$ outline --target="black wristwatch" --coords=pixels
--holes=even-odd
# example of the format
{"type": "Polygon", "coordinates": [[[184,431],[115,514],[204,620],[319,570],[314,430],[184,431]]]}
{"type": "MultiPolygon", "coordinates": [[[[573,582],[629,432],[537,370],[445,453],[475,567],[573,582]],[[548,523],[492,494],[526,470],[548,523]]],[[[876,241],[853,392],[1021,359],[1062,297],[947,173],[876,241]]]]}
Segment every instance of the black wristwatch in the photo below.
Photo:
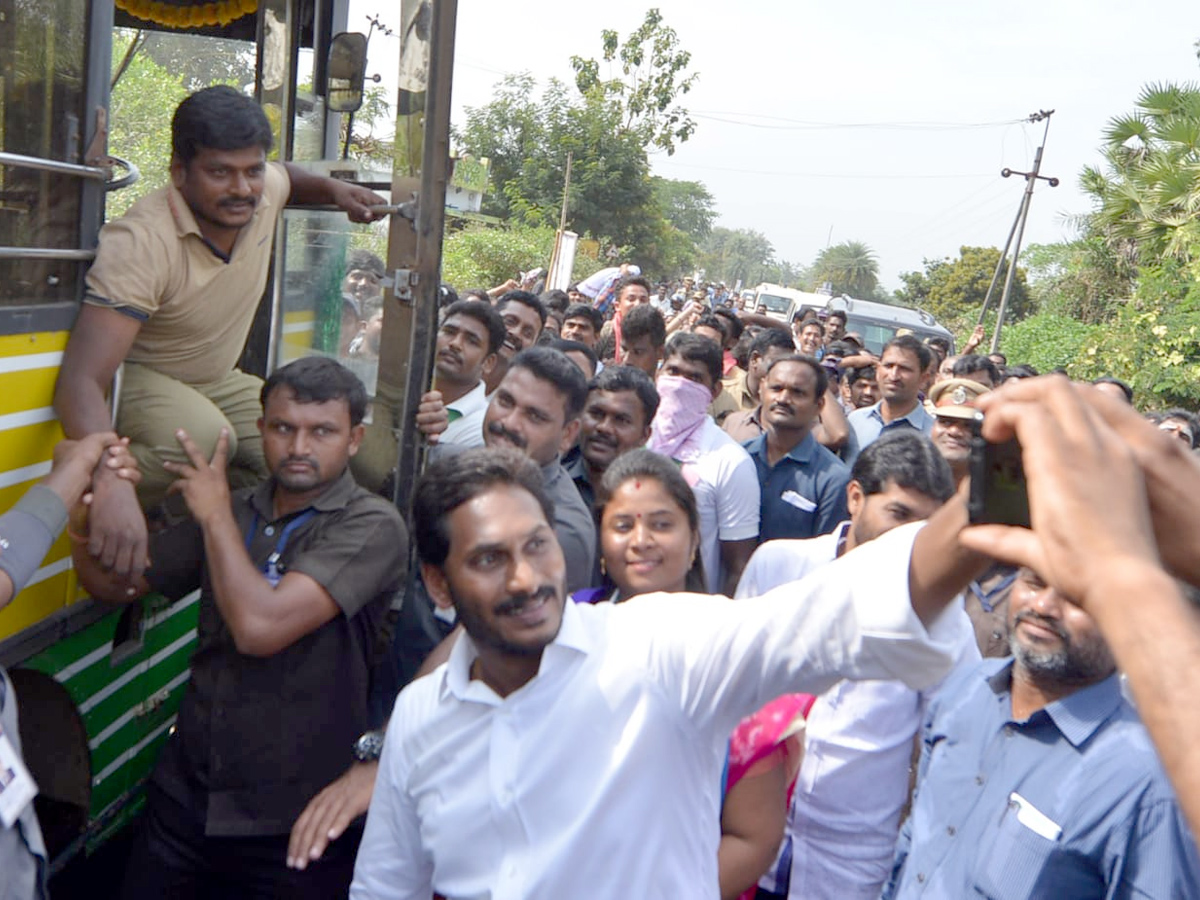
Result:
{"type": "Polygon", "coordinates": [[[381,730],[373,730],[363,734],[353,744],[352,752],[355,759],[360,762],[371,762],[379,760],[383,747],[385,731],[381,730]]]}

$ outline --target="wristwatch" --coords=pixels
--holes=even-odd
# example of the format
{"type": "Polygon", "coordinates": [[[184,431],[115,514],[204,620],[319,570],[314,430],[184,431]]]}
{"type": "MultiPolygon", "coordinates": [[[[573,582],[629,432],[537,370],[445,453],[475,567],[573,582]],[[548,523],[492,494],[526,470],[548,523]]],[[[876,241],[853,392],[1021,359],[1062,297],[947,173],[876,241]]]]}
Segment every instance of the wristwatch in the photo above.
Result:
{"type": "Polygon", "coordinates": [[[381,755],[385,734],[383,730],[366,731],[355,741],[352,748],[352,753],[355,759],[360,762],[369,762],[378,761],[381,755]]]}

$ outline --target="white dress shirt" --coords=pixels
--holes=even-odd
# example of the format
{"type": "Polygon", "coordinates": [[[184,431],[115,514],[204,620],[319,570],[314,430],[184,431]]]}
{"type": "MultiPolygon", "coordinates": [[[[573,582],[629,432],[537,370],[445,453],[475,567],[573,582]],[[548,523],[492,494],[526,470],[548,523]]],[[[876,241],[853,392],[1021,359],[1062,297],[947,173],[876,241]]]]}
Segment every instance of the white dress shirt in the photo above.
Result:
{"type": "Polygon", "coordinates": [[[910,606],[907,571],[917,525],[892,532],[799,584],[785,586],[757,599],[737,601],[705,595],[651,595],[631,604],[565,605],[560,633],[544,651],[537,676],[504,699],[468,674],[477,650],[466,636],[457,642],[447,663],[407,687],[398,698],[389,727],[351,891],[353,900],[428,900],[432,890],[456,900],[530,900],[718,897],[717,860],[722,771],[729,734],[740,720],[783,692],[823,692],[844,677],[903,678],[917,688],[941,678],[953,662],[957,626],[941,617],[926,632],[910,606]]]}
{"type": "MultiPolygon", "coordinates": [[[[929,695],[896,680],[842,681],[819,696],[807,717],[804,754],[788,818],[786,837],[790,842],[790,882],[774,865],[760,884],[777,894],[786,891],[790,900],[877,900],[890,870],[902,811],[909,794],[909,772],[915,734],[920,724],[929,695]]],[[[760,546],[749,561],[738,586],[737,597],[753,597],[827,567],[836,558],[838,545],[849,526],[845,522],[831,534],[807,540],[775,540],[760,546]]],[[[974,665],[980,658],[971,624],[960,601],[955,601],[940,622],[957,627],[955,654],[957,665],[974,665]]],[[[866,544],[849,555],[855,560],[873,544],[866,544]]],[[[869,570],[861,566],[852,577],[862,578],[869,570]]],[[[780,858],[788,853],[786,842],[780,858]]]]}
{"type": "Polygon", "coordinates": [[[456,401],[445,404],[447,409],[457,411],[459,415],[439,437],[439,443],[446,445],[456,445],[466,447],[479,447],[484,446],[482,426],[488,403],[485,384],[482,380],[472,390],[456,401]]]}

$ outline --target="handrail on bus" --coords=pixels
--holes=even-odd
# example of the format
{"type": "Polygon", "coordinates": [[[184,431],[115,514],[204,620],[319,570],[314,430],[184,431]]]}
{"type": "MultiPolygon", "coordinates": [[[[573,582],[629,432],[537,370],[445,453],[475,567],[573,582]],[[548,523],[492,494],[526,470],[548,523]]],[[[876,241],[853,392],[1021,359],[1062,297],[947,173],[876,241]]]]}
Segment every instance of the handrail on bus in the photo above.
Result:
{"type": "Polygon", "coordinates": [[[73,249],[36,248],[0,246],[0,260],[24,259],[90,261],[95,258],[95,250],[73,249]]]}
{"type": "Polygon", "coordinates": [[[107,170],[103,168],[76,164],[8,152],[0,151],[0,165],[4,165],[70,175],[103,181],[107,181],[109,174],[107,170]]]}

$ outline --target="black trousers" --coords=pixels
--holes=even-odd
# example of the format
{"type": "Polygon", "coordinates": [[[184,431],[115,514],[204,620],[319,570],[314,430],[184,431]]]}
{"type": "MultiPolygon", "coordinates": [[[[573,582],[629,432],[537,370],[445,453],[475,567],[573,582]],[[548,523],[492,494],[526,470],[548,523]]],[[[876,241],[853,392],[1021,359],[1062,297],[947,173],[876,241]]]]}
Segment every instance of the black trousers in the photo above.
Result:
{"type": "Polygon", "coordinates": [[[340,839],[329,846],[323,856],[301,872],[286,867],[287,835],[262,837],[205,837],[202,817],[150,783],[141,831],[135,838],[121,893],[123,900],[272,900],[328,900],[347,897],[363,823],[355,822],[340,839]]]}

